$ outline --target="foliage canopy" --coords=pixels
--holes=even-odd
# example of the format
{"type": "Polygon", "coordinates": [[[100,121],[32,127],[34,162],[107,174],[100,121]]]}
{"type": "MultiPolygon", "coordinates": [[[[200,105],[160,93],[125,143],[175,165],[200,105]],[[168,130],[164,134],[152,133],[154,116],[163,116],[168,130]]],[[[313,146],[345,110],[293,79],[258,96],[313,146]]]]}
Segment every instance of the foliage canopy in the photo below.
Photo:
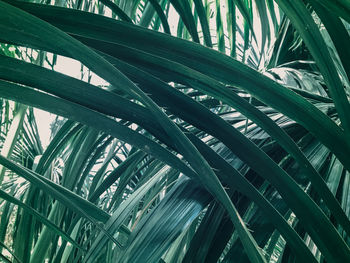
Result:
{"type": "Polygon", "coordinates": [[[151,262],[340,262],[350,262],[350,194],[350,106],[349,101],[350,81],[350,2],[346,0],[215,0],[58,0],[26,1],[0,0],[0,121],[0,179],[1,185],[0,260],[7,262],[151,262]],[[42,145],[35,107],[56,115],[51,126],[51,139],[47,147],[42,145]],[[57,68],[75,63],[81,68],[80,76],[57,68]]]}

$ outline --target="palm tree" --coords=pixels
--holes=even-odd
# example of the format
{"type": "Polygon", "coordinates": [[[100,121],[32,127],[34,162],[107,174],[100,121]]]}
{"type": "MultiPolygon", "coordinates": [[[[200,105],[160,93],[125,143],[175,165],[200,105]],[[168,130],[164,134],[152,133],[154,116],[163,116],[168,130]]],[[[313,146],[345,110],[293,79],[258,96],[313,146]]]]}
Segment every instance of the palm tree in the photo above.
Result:
{"type": "Polygon", "coordinates": [[[218,0],[214,1],[186,0],[92,0],[18,1],[0,0],[0,32],[1,46],[0,65],[1,130],[0,180],[1,216],[0,229],[1,261],[9,262],[255,262],[350,262],[349,238],[350,134],[349,76],[350,72],[350,3],[346,0],[266,0],[218,0]],[[42,147],[36,108],[57,115],[51,126],[51,140],[47,147],[42,147]],[[76,76],[67,68],[74,64],[82,75],[76,76]]]}

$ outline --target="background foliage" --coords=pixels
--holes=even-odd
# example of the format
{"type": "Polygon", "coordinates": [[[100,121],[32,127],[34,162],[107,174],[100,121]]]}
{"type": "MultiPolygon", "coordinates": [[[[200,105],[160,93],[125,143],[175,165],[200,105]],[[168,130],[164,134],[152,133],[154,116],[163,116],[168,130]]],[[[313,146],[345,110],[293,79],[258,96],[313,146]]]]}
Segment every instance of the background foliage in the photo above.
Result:
{"type": "Polygon", "coordinates": [[[0,259],[4,262],[290,262],[350,262],[350,198],[350,107],[349,100],[350,48],[350,2],[346,0],[214,0],[68,0],[18,1],[2,0],[0,20],[0,147],[0,203],[0,259]],[[44,145],[36,108],[55,114],[48,146],[44,145]]]}

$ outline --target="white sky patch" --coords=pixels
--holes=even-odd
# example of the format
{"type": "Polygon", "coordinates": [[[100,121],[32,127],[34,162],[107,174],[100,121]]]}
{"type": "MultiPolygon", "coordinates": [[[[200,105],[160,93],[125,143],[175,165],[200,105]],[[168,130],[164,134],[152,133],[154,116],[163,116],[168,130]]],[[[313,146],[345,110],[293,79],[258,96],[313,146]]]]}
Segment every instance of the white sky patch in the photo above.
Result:
{"type": "Polygon", "coordinates": [[[44,149],[46,149],[50,142],[51,131],[50,127],[51,123],[55,120],[56,115],[50,113],[36,108],[34,108],[34,114],[37,122],[38,130],[41,142],[44,149]]]}
{"type": "Polygon", "coordinates": [[[59,56],[57,58],[57,62],[54,68],[55,70],[56,71],[67,75],[75,78],[80,79],[81,73],[81,63],[78,61],[67,57],[59,56]]]}
{"type": "MultiPolygon", "coordinates": [[[[88,81],[88,76],[91,75],[90,83],[97,86],[101,86],[108,85],[108,83],[98,76],[92,72],[88,70],[88,68],[82,65],[79,61],[67,57],[61,56],[57,56],[57,62],[54,68],[55,71],[83,81],[88,81]]],[[[46,149],[50,142],[51,138],[51,125],[55,119],[57,115],[35,108],[34,107],[34,112],[37,123],[39,135],[42,143],[43,148],[46,149]]],[[[50,61],[52,59],[52,54],[48,53],[47,55],[50,61]]],[[[45,62],[44,66],[49,69],[52,68],[45,62]]]]}

